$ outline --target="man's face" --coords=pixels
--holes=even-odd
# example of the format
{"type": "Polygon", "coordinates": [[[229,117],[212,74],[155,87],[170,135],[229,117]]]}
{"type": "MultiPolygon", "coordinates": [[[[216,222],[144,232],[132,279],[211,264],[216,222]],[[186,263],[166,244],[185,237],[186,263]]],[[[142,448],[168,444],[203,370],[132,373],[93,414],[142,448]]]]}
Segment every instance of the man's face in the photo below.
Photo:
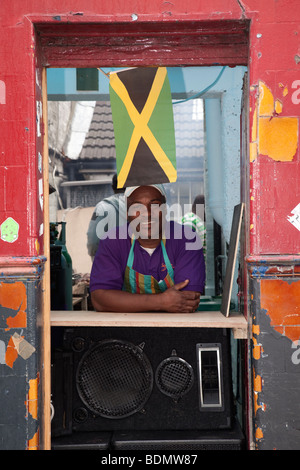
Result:
{"type": "Polygon", "coordinates": [[[149,186],[142,186],[135,190],[128,199],[128,219],[134,234],[137,238],[148,239],[156,239],[161,238],[162,230],[162,209],[163,209],[162,205],[165,201],[165,199],[162,195],[156,188],[149,186]]]}

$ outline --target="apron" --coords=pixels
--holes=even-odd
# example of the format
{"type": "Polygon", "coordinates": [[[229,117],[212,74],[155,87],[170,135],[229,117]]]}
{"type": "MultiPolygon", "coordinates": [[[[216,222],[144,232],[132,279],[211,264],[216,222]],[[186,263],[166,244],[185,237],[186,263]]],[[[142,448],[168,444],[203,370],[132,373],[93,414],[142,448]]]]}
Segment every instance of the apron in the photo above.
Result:
{"type": "Polygon", "coordinates": [[[144,275],[136,271],[132,268],[134,259],[134,252],[135,238],[132,241],[130,252],[128,257],[127,264],[125,271],[123,290],[131,293],[150,294],[161,293],[174,285],[174,271],[166,251],[165,245],[163,241],[161,241],[161,245],[165,264],[167,269],[167,276],[163,280],[157,281],[153,276],[149,275],[144,275]]]}

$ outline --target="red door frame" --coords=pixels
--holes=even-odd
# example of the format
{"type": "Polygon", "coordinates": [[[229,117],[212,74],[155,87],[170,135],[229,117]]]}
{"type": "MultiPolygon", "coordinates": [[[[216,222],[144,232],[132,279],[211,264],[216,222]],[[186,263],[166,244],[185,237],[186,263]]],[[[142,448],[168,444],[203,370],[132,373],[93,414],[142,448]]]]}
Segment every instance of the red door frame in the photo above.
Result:
{"type": "MultiPolygon", "coordinates": [[[[45,21],[41,18],[34,18],[29,18],[34,27],[36,42],[36,49],[38,54],[37,63],[37,68],[44,68],[43,95],[46,94],[45,68],[52,67],[76,67],[153,66],[177,66],[248,65],[249,41],[249,28],[250,24],[248,20],[222,21],[195,21],[132,23],[76,23],[70,24],[45,21]]],[[[50,400],[50,385],[47,380],[43,391],[44,422],[40,424],[43,428],[41,435],[43,443],[41,447],[47,449],[51,448],[50,435],[50,414],[48,407],[50,400]]],[[[44,304],[44,343],[49,345],[43,349],[45,355],[49,349],[50,325],[49,316],[49,298],[44,304]]],[[[45,369],[50,368],[49,359],[44,357],[41,361],[44,365],[45,369]]],[[[44,147],[44,167],[46,167],[48,156],[45,144],[44,147]]],[[[44,239],[44,249],[47,256],[47,245],[48,241],[44,239]]],[[[46,208],[44,226],[47,226],[46,208]]],[[[46,104],[45,96],[43,102],[45,108],[46,104]]],[[[44,112],[44,125],[46,125],[44,112]]]]}

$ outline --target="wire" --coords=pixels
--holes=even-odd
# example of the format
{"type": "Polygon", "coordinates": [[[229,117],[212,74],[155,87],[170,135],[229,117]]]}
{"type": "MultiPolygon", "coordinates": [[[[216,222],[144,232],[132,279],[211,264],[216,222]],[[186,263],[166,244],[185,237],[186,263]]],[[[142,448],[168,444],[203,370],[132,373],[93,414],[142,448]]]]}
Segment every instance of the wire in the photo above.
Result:
{"type": "Polygon", "coordinates": [[[198,98],[204,94],[214,86],[220,79],[222,75],[225,70],[226,66],[224,66],[221,70],[216,79],[211,84],[201,91],[194,95],[186,99],[174,102],[173,101],[173,105],[174,105],[186,102],[190,100],[198,98]]]}
{"type": "MultiPolygon", "coordinates": [[[[217,77],[214,81],[213,83],[212,83],[204,89],[196,94],[190,97],[183,100],[173,102],[173,106],[174,105],[186,102],[190,100],[198,98],[204,94],[209,90],[218,82],[222,75],[225,70],[226,66],[223,66],[217,77]]],[[[100,68],[97,69],[104,74],[108,79],[110,78],[110,74],[111,72],[106,73],[100,68]]],[[[125,70],[129,70],[129,67],[128,69],[125,70]]]]}
{"type": "Polygon", "coordinates": [[[110,72],[107,73],[102,70],[101,68],[97,68],[102,74],[106,76],[106,78],[110,79],[109,78],[110,72]]]}

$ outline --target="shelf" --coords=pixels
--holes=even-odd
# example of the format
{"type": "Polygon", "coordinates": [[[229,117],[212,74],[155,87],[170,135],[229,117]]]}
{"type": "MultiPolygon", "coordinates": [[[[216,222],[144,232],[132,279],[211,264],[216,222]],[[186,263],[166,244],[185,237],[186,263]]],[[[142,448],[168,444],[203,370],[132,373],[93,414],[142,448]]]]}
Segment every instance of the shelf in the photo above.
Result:
{"type": "Polygon", "coordinates": [[[104,312],[86,311],[80,310],[78,311],[51,311],[51,326],[57,326],[72,327],[93,326],[106,327],[110,326],[145,327],[181,327],[204,328],[232,328],[235,339],[247,339],[248,324],[247,321],[243,315],[235,312],[231,312],[229,317],[225,317],[220,311],[204,311],[187,314],[169,313],[124,313],[104,312]]]}

